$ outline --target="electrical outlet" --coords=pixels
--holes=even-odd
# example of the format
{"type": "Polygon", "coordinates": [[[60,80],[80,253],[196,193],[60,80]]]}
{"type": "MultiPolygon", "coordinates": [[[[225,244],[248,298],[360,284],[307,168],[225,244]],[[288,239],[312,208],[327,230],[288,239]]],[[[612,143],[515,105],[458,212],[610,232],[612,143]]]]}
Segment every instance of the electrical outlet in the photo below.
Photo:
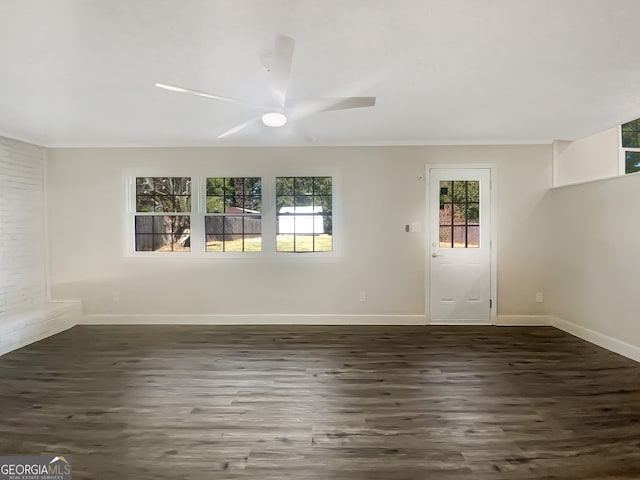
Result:
{"type": "Polygon", "coordinates": [[[535,298],[536,303],[543,303],[544,299],[543,294],[542,292],[537,292],[535,298]]]}
{"type": "Polygon", "coordinates": [[[359,301],[361,302],[365,302],[366,300],[366,293],[365,291],[361,291],[360,293],[359,291],[359,301]]]}

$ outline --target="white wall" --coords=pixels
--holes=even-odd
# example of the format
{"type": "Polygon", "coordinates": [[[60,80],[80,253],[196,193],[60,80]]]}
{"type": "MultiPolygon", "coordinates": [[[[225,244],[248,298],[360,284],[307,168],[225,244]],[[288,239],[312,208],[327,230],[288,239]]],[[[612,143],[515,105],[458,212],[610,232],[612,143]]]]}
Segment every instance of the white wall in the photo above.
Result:
{"type": "Polygon", "coordinates": [[[535,291],[545,290],[545,263],[541,245],[547,233],[544,196],[551,183],[551,146],[475,147],[278,148],[53,149],[48,152],[48,208],[52,290],[55,298],[81,298],[86,314],[116,315],[173,314],[179,315],[248,314],[424,315],[425,300],[425,233],[405,233],[404,225],[413,222],[425,222],[425,184],[417,179],[428,163],[496,163],[498,167],[498,314],[527,314],[546,313],[546,305],[534,303],[535,291]],[[312,255],[301,255],[283,260],[266,257],[228,260],[133,259],[124,257],[123,244],[124,193],[126,173],[134,169],[152,174],[206,174],[218,176],[334,175],[334,191],[337,215],[334,231],[338,254],[328,261],[315,261],[312,255]],[[367,291],[367,302],[359,303],[359,291],[367,291]]]}
{"type": "Polygon", "coordinates": [[[638,193],[640,189],[640,175],[634,174],[612,179],[555,189],[550,192],[550,200],[553,237],[549,249],[551,262],[550,276],[553,294],[550,300],[553,315],[578,326],[635,346],[640,349],[640,257],[639,253],[640,225],[638,218],[638,193]]]}
{"type": "Polygon", "coordinates": [[[6,138],[0,136],[0,314],[19,308],[33,307],[46,301],[45,237],[44,220],[44,148],[6,138]]]}
{"type": "Polygon", "coordinates": [[[613,128],[575,141],[555,141],[553,145],[554,167],[554,186],[560,186],[613,177],[619,175],[619,130],[617,126],[613,128]]]}

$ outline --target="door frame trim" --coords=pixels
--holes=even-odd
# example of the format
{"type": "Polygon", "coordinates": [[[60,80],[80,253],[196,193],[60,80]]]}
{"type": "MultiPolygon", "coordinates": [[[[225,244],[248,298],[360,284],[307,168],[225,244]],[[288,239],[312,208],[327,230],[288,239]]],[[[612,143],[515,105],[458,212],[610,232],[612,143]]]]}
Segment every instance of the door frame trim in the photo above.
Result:
{"type": "MultiPolygon", "coordinates": [[[[430,314],[430,245],[431,241],[430,236],[431,232],[430,217],[430,191],[431,169],[488,169],[490,177],[490,212],[491,218],[490,241],[490,289],[492,304],[490,311],[490,325],[496,325],[498,308],[497,275],[497,254],[498,248],[497,225],[497,165],[493,163],[479,163],[475,164],[469,163],[454,164],[428,163],[425,167],[425,236],[424,252],[425,262],[425,318],[426,324],[432,324],[430,314]]],[[[451,322],[452,325],[464,325],[459,322],[451,322]]],[[[436,322],[441,325],[445,323],[436,322]]]]}

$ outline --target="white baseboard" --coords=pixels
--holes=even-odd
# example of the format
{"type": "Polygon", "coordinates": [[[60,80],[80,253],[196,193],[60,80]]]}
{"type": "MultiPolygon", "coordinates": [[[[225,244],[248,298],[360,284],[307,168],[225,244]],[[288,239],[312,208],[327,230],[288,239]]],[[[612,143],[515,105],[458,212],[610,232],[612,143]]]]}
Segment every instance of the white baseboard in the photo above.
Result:
{"type": "Polygon", "coordinates": [[[80,324],[91,325],[99,325],[103,324],[114,325],[168,324],[185,325],[320,325],[426,325],[425,315],[349,315],[327,314],[196,314],[192,315],[170,314],[136,314],[126,315],[90,314],[82,317],[80,324]]]}
{"type": "Polygon", "coordinates": [[[429,323],[429,325],[434,326],[491,326],[495,324],[482,320],[476,320],[462,319],[460,320],[451,321],[447,320],[446,321],[438,320],[434,320],[429,323]]]}
{"type": "Polygon", "coordinates": [[[619,354],[636,361],[640,363],[640,347],[635,346],[609,336],[557,317],[551,317],[551,324],[555,327],[577,337],[611,351],[619,354]]]}
{"type": "Polygon", "coordinates": [[[548,326],[552,325],[550,316],[546,315],[498,315],[496,321],[496,326],[548,326]]]}
{"type": "Polygon", "coordinates": [[[8,312],[0,316],[0,355],[4,354],[61,332],[75,326],[81,317],[81,301],[61,301],[59,302],[50,302],[32,308],[16,311],[8,312]]]}
{"type": "MultiPolygon", "coordinates": [[[[28,311],[11,313],[0,316],[0,355],[68,329],[78,324],[87,325],[272,325],[428,325],[425,315],[349,315],[327,314],[199,314],[191,315],[169,314],[99,314],[81,315],[81,303],[77,301],[50,302],[50,303],[28,311]]],[[[499,315],[496,319],[496,326],[552,326],[594,344],[634,360],[640,362],[640,347],[635,346],[560,318],[546,315],[499,315]]]]}

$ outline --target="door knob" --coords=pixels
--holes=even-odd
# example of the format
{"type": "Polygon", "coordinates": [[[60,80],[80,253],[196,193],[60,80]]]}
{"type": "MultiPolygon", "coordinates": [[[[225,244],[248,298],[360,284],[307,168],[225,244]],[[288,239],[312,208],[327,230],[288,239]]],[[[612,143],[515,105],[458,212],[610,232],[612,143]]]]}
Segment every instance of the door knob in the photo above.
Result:
{"type": "Polygon", "coordinates": [[[434,258],[438,257],[438,254],[434,252],[431,256],[434,258]]]}

